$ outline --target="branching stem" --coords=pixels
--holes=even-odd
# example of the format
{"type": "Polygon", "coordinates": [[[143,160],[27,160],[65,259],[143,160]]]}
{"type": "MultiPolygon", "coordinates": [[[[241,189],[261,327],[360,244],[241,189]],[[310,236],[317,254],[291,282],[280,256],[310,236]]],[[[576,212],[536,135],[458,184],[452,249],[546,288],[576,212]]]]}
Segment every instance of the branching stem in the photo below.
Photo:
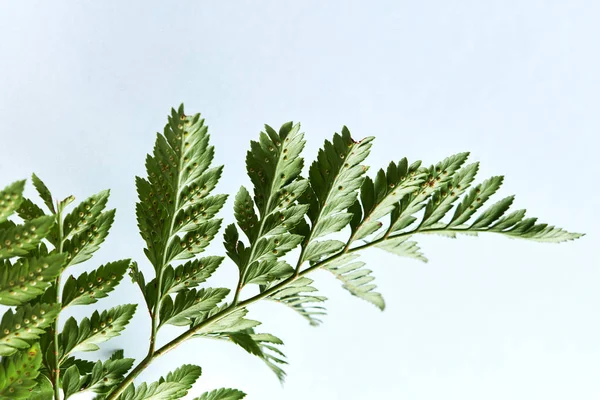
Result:
{"type": "MultiPolygon", "coordinates": [[[[384,237],[371,242],[363,244],[347,250],[343,250],[301,271],[297,274],[293,275],[274,286],[252,297],[234,304],[220,312],[213,315],[192,328],[183,333],[146,357],[127,376],[111,393],[105,400],[115,400],[136,377],[155,359],[175,348],[188,339],[192,338],[199,330],[228,315],[240,309],[248,306],[272,294],[285,287],[300,277],[305,275],[346,254],[358,251],[372,246],[384,240],[384,237]]],[[[393,238],[412,235],[416,231],[412,231],[394,235],[389,238],[393,238]]]]}
{"type": "MultiPolygon", "coordinates": [[[[59,323],[60,309],[52,326],[54,350],[54,357],[55,361],[54,366],[54,370],[52,374],[53,378],[54,398],[56,400],[61,400],[60,385],[60,365],[61,361],[59,358],[59,323]]],[[[57,204],[57,211],[56,216],[58,228],[57,249],[58,254],[62,253],[63,247],[64,233],[62,215],[62,208],[60,204],[57,204]]],[[[61,292],[60,288],[61,282],[61,274],[59,274],[55,280],[54,285],[56,293],[56,303],[61,310],[61,292]]]]}

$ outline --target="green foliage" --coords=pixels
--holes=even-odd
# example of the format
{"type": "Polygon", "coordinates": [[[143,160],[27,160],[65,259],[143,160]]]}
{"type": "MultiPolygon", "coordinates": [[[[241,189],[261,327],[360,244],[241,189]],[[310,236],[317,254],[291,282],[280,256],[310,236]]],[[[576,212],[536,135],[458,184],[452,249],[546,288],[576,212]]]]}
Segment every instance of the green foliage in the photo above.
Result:
{"type": "Polygon", "coordinates": [[[25,351],[20,352],[10,357],[4,357],[0,366],[0,399],[28,399],[31,389],[35,386],[42,360],[41,352],[39,345],[35,344],[25,351]]]}
{"type": "Polygon", "coordinates": [[[61,272],[66,258],[65,254],[54,254],[41,257],[20,258],[12,265],[9,260],[0,260],[0,304],[12,306],[20,305],[32,300],[45,292],[51,285],[54,280],[61,272]]]}
{"type": "Polygon", "coordinates": [[[32,180],[33,184],[37,191],[40,197],[51,212],[52,214],[56,214],[56,210],[55,210],[51,193],[47,187],[36,174],[32,174],[32,180]]]}
{"type": "Polygon", "coordinates": [[[57,317],[59,310],[57,305],[41,304],[32,305],[28,304],[24,304],[23,306],[17,307],[15,313],[10,309],[4,314],[0,323],[0,356],[9,356],[20,350],[28,348],[43,334],[45,329],[51,325],[57,317]]]}
{"type": "Polygon", "coordinates": [[[343,288],[347,290],[352,294],[371,303],[383,311],[385,307],[384,299],[381,294],[373,291],[377,286],[372,283],[375,278],[371,275],[372,271],[368,269],[364,268],[365,263],[360,261],[354,261],[358,258],[358,254],[347,254],[339,258],[324,264],[324,268],[335,274],[336,278],[343,282],[343,288]]]}
{"type": "Polygon", "coordinates": [[[6,221],[8,217],[16,211],[20,206],[23,200],[22,195],[26,181],[22,180],[13,183],[0,191],[0,223],[6,221]]]}
{"type": "Polygon", "coordinates": [[[266,284],[287,276],[293,271],[290,266],[277,260],[299,245],[304,236],[291,232],[303,218],[308,206],[296,202],[308,187],[308,181],[299,177],[304,163],[300,155],[305,143],[303,134],[299,132],[301,126],[290,122],[283,125],[278,132],[266,124],[265,131],[260,133],[259,141],[253,141],[246,157],[246,167],[254,188],[254,197],[242,186],[236,196],[234,204],[234,214],[238,225],[249,241],[248,246],[241,241],[236,227],[233,223],[226,228],[224,239],[228,256],[239,266],[239,281],[234,300],[236,302],[242,288],[249,283],[266,284]]]}
{"type": "Polygon", "coordinates": [[[409,236],[400,236],[398,237],[393,237],[383,241],[375,243],[375,247],[379,248],[399,256],[413,258],[425,262],[429,260],[424,256],[416,242],[411,240],[408,240],[409,236]]]}
{"type": "Polygon", "coordinates": [[[153,155],[148,155],[146,162],[148,178],[136,178],[139,200],[136,210],[140,232],[147,245],[145,252],[158,274],[172,261],[179,259],[189,259],[204,249],[217,232],[222,220],[212,218],[224,203],[226,196],[208,197],[221,175],[222,167],[210,169],[210,165],[214,157],[214,148],[208,144],[209,137],[204,121],[199,114],[186,116],[182,105],[178,110],[173,110],[162,135],[158,133],[153,155]],[[185,233],[183,239],[177,235],[185,233]]]}
{"type": "Polygon", "coordinates": [[[124,376],[131,368],[135,359],[127,358],[123,358],[123,350],[117,350],[106,362],[98,361],[92,364],[91,370],[87,371],[81,370],[77,364],[70,366],[66,371],[63,377],[63,390],[65,400],[74,394],[86,391],[90,391],[99,394],[107,394],[113,386],[121,382],[124,376]]]}
{"type": "Polygon", "coordinates": [[[368,168],[361,164],[369,154],[373,137],[368,137],[360,141],[356,141],[352,138],[348,129],[344,127],[341,134],[335,134],[332,142],[326,140],[324,146],[319,152],[316,160],[311,166],[309,172],[310,187],[313,191],[308,191],[301,201],[310,205],[308,215],[311,223],[310,232],[307,236],[304,255],[301,261],[314,259],[314,257],[309,246],[313,240],[331,233],[338,232],[349,224],[354,215],[347,210],[356,201],[357,191],[361,186],[368,168]]]}
{"type": "Polygon", "coordinates": [[[106,341],[118,335],[130,321],[135,311],[137,305],[133,304],[125,304],[101,312],[95,311],[90,318],[85,318],[78,324],[76,320],[72,317],[67,320],[61,334],[58,339],[61,345],[61,354],[63,358],[74,352],[83,351],[94,351],[99,349],[98,344],[106,341]]]}
{"type": "Polygon", "coordinates": [[[91,258],[93,253],[97,251],[102,243],[103,243],[114,220],[115,210],[111,210],[99,214],[97,218],[93,218],[93,214],[90,212],[91,215],[87,221],[84,228],[80,228],[78,233],[73,234],[71,238],[64,240],[63,249],[67,254],[68,266],[81,263],[91,258]]]}
{"type": "Polygon", "coordinates": [[[121,280],[130,264],[130,260],[126,259],[108,263],[89,273],[84,272],[77,278],[71,275],[66,281],[63,293],[62,303],[63,307],[70,305],[84,305],[96,303],[101,298],[107,297],[110,292],[114,290],[121,280]]]}
{"type": "MultiPolygon", "coordinates": [[[[146,178],[136,177],[138,197],[135,216],[154,275],[147,280],[144,266],[126,259],[107,263],[83,274],[72,267],[89,260],[105,241],[115,218],[115,210],[107,210],[110,191],[105,189],[73,206],[74,195],[57,201],[39,177],[32,175],[32,182],[47,210],[23,196],[25,181],[16,181],[0,191],[0,303],[9,307],[0,321],[0,399],[59,400],[86,391],[95,393],[97,400],[172,400],[184,398],[202,372],[199,366],[185,364],[152,384],[132,382],[153,360],[190,338],[208,338],[232,342],[263,361],[283,382],[287,360],[281,349],[284,343],[276,336],[255,331],[261,322],[248,318],[250,305],[263,299],[286,305],[314,325],[321,323],[326,298],[319,294],[308,274],[320,268],[333,274],[347,291],[383,310],[386,304],[376,288],[373,272],[359,258],[359,251],[371,247],[426,262],[415,238],[420,234],[436,234],[454,238],[460,234],[498,233],[509,237],[548,242],[572,240],[582,236],[525,217],[525,210],[510,211],[515,196],[506,197],[491,205],[486,205],[505,179],[498,175],[474,185],[479,165],[466,163],[469,153],[455,154],[427,168],[419,161],[409,163],[405,157],[370,176],[365,162],[374,138],[354,140],[346,127],[323,146],[303,178],[305,140],[299,124],[286,123],[277,131],[267,125],[246,154],[246,169],[253,188],[241,187],[233,200],[234,221],[224,231],[224,251],[237,267],[238,277],[233,290],[205,285],[224,263],[221,254],[200,257],[218,233],[222,222],[217,216],[227,200],[227,194],[212,194],[222,174],[223,166],[211,167],[216,152],[209,142],[208,128],[199,114],[186,115],[182,106],[172,110],[163,132],[158,134],[152,154],[146,157],[146,178]],[[120,305],[82,319],[68,318],[60,332],[60,314],[67,306],[90,305],[110,295],[127,271],[142,293],[151,322],[149,353],[137,365],[119,349],[109,359],[91,361],[75,358],[72,353],[96,351],[102,343],[120,334],[132,319],[136,304],[120,305]],[[183,331],[159,348],[159,328],[169,323],[183,331]],[[241,294],[247,285],[257,285],[253,294],[246,298],[241,294]],[[61,285],[66,268],[72,275],[61,285]]],[[[236,389],[217,389],[203,394],[195,400],[240,400],[246,395],[236,389]]]]}
{"type": "Polygon", "coordinates": [[[317,304],[324,302],[327,298],[323,296],[319,296],[312,294],[318,290],[312,286],[313,280],[306,277],[301,277],[282,288],[274,292],[269,299],[285,305],[291,308],[302,316],[307,319],[311,326],[317,326],[322,322],[319,317],[326,314],[325,308],[317,304]]]}
{"type": "Polygon", "coordinates": [[[405,196],[415,191],[423,182],[425,175],[419,168],[422,162],[418,161],[409,166],[407,159],[405,157],[397,163],[391,162],[386,171],[380,168],[374,180],[367,176],[364,180],[360,192],[360,201],[355,202],[349,209],[353,216],[351,223],[352,233],[351,242],[365,237],[377,231],[382,225],[379,220],[392,212],[396,204],[405,196]]]}
{"type": "Polygon", "coordinates": [[[229,289],[219,288],[216,289],[208,288],[199,290],[193,289],[180,291],[174,299],[170,296],[166,296],[162,303],[160,311],[160,325],[169,324],[180,326],[192,324],[191,319],[203,312],[207,312],[211,310],[227,296],[229,289]]]}
{"type": "Polygon", "coordinates": [[[280,366],[286,364],[285,355],[275,346],[283,345],[283,342],[278,338],[270,334],[260,333],[255,333],[253,328],[227,334],[230,340],[241,347],[249,353],[258,357],[263,360],[268,367],[272,370],[281,382],[284,381],[286,374],[280,366]]]}
{"type": "Polygon", "coordinates": [[[201,368],[196,365],[185,364],[176,370],[168,374],[165,378],[161,378],[156,382],[149,384],[143,383],[136,388],[132,384],[127,387],[123,394],[118,397],[119,400],[174,400],[183,398],[201,374],[201,368]]]}
{"type": "Polygon", "coordinates": [[[223,388],[224,389],[219,389],[204,393],[199,397],[194,400],[240,400],[244,398],[246,394],[238,390],[233,389],[229,389],[223,388]]]}
{"type": "Polygon", "coordinates": [[[42,216],[26,222],[20,225],[16,225],[10,221],[5,222],[0,228],[0,260],[17,256],[21,256],[25,255],[29,252],[36,249],[38,245],[50,231],[54,222],[54,218],[49,216],[42,216]]]}

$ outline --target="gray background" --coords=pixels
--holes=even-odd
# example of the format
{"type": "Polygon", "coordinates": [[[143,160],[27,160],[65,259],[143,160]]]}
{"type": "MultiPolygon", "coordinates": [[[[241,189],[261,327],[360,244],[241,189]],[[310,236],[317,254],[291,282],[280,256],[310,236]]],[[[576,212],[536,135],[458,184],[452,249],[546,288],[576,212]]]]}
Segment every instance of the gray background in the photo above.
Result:
{"type": "MultiPolygon", "coordinates": [[[[0,2],[0,185],[38,173],[59,198],[73,193],[79,200],[104,188],[112,188],[111,206],[119,209],[110,237],[91,262],[72,269],[76,274],[110,260],[133,257],[148,271],[133,212],[136,199],[133,176],[144,174],[143,162],[171,107],[185,101],[187,112],[202,112],[209,124],[218,163],[227,165],[218,192],[233,193],[250,182],[244,174],[244,155],[265,122],[277,127],[287,120],[301,121],[308,140],[305,156],[311,161],[324,140],[346,123],[356,138],[374,134],[377,138],[369,161],[374,170],[404,156],[430,164],[450,154],[470,149],[473,160],[482,160],[480,179],[495,174],[507,175],[499,196],[517,193],[516,206],[543,220],[588,234],[583,240],[559,245],[538,244],[492,236],[451,240],[435,236],[420,239],[430,262],[425,264],[370,250],[364,254],[389,305],[384,313],[346,293],[326,272],[313,275],[327,296],[330,314],[320,328],[311,328],[293,312],[273,304],[259,304],[251,309],[252,317],[265,321],[263,329],[284,338],[290,362],[288,382],[282,387],[262,363],[231,344],[198,340],[187,343],[154,364],[142,376],[149,381],[184,362],[201,365],[205,372],[191,394],[222,386],[237,387],[249,393],[248,399],[272,400],[279,399],[597,399],[600,395],[600,344],[597,231],[599,95],[598,1],[575,1],[256,1],[226,2],[75,1],[0,2]]],[[[146,351],[149,321],[141,308],[129,329],[103,347],[104,353],[124,346],[127,355],[141,358],[146,351]]],[[[135,287],[127,280],[112,296],[96,304],[102,309],[118,303],[142,301],[135,287]]],[[[211,283],[233,286],[235,267],[227,261],[211,283]]],[[[219,237],[208,253],[222,254],[219,237]]],[[[179,331],[166,329],[161,336],[162,343],[179,331]]],[[[231,223],[231,200],[221,215],[231,223]]],[[[83,317],[82,308],[68,311],[83,317]]]]}

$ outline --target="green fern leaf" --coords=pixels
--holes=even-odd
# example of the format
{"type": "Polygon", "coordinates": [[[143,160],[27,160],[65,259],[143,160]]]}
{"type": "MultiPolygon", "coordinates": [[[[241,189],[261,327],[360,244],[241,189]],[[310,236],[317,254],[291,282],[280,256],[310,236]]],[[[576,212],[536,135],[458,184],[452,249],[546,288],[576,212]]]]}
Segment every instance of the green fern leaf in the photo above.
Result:
{"type": "Polygon", "coordinates": [[[102,213],[96,218],[94,223],[89,225],[79,233],[74,234],[70,239],[66,239],[63,246],[63,250],[67,253],[67,266],[75,265],[83,262],[91,258],[93,253],[98,250],[100,246],[104,241],[114,220],[115,209],[102,213]]]}
{"type": "Polygon", "coordinates": [[[44,211],[38,206],[29,199],[27,198],[22,198],[22,201],[17,212],[17,213],[23,220],[28,221],[45,215],[44,211]]]}
{"type": "Polygon", "coordinates": [[[162,302],[160,310],[160,322],[159,326],[166,324],[170,324],[178,326],[189,325],[192,323],[191,318],[196,317],[199,313],[210,311],[228,295],[230,289],[220,288],[204,288],[199,290],[193,289],[180,291],[174,299],[167,295],[162,302]]]}
{"type": "Polygon", "coordinates": [[[215,219],[198,224],[195,230],[188,232],[182,239],[175,235],[167,251],[167,258],[168,262],[188,259],[203,251],[210,243],[219,230],[221,225],[221,219],[215,219]]]}
{"type": "MultiPolygon", "coordinates": [[[[260,322],[244,318],[249,311],[245,308],[241,308],[226,314],[205,325],[197,331],[195,337],[208,336],[212,334],[219,334],[236,332],[256,327],[261,324],[260,322]]],[[[217,314],[224,311],[228,308],[228,303],[214,308],[193,321],[195,326],[203,322],[217,314]]]]}
{"type": "Polygon", "coordinates": [[[309,321],[310,325],[314,326],[318,325],[322,322],[319,317],[326,314],[324,307],[318,305],[326,300],[326,297],[309,294],[318,291],[312,286],[313,280],[306,277],[301,277],[288,284],[288,285],[269,296],[268,299],[281,303],[293,309],[309,321]]]}
{"type": "Polygon", "coordinates": [[[357,197],[356,191],[361,187],[367,167],[360,164],[368,156],[372,143],[373,137],[368,137],[358,142],[353,140],[347,128],[343,127],[341,135],[336,134],[332,142],[326,141],[324,147],[320,150],[316,161],[311,165],[309,173],[310,183],[315,195],[315,202],[311,204],[311,211],[309,215],[313,224],[311,238],[315,239],[321,236],[338,231],[349,223],[352,215],[346,211],[355,201],[357,197]]]}
{"type": "MultiPolygon", "coordinates": [[[[349,210],[357,200],[357,190],[361,187],[367,167],[360,164],[369,154],[373,138],[368,137],[358,142],[353,140],[347,128],[343,127],[341,135],[335,134],[332,142],[326,141],[323,148],[319,151],[317,159],[311,166],[309,172],[309,177],[311,189],[306,191],[300,201],[309,205],[308,215],[312,226],[308,228],[307,237],[303,245],[303,251],[298,266],[308,259],[316,259],[312,242],[319,237],[341,230],[351,222],[353,215],[349,210]]],[[[322,250],[324,245],[316,248],[322,250]]]]}
{"type": "Polygon", "coordinates": [[[196,287],[207,280],[217,269],[223,261],[224,257],[214,256],[210,256],[190,261],[175,268],[168,266],[165,268],[163,273],[162,296],[178,292],[184,289],[190,289],[196,287]]]}
{"type": "Polygon", "coordinates": [[[265,285],[275,281],[287,278],[294,273],[293,267],[284,261],[275,261],[270,259],[266,259],[258,262],[249,269],[245,279],[245,284],[252,284],[265,285]]]}
{"type": "Polygon", "coordinates": [[[377,243],[375,246],[389,252],[403,257],[407,257],[416,259],[425,262],[429,261],[422,253],[416,242],[408,240],[409,236],[400,236],[398,237],[392,237],[382,242],[377,243]]]}
{"type": "Polygon", "coordinates": [[[156,382],[149,384],[143,383],[136,388],[131,383],[126,389],[118,398],[118,400],[174,400],[183,398],[200,375],[201,371],[200,367],[192,365],[186,364],[168,374],[166,378],[161,378],[156,382]]]}
{"type": "Polygon", "coordinates": [[[55,254],[37,258],[33,257],[29,258],[20,258],[13,265],[8,260],[0,261],[0,304],[11,306],[20,305],[31,300],[44,293],[61,271],[66,259],[65,254],[55,254]]]}
{"type": "MultiPolygon", "coordinates": [[[[454,177],[454,175],[464,163],[470,154],[465,152],[453,155],[436,164],[426,169],[420,171],[425,174],[425,181],[420,189],[409,195],[404,197],[391,214],[391,223],[388,232],[397,232],[409,226],[417,219],[414,214],[426,207],[426,201],[437,191],[448,193],[449,187],[446,187],[454,177]]],[[[468,173],[473,167],[476,171],[477,167],[473,166],[466,169],[464,173],[468,175],[468,173]]],[[[462,190],[461,186],[458,190],[462,190]]]]}
{"type": "Polygon", "coordinates": [[[495,176],[472,188],[455,208],[452,218],[447,222],[441,222],[462,194],[466,192],[473,181],[478,169],[478,163],[471,164],[459,169],[466,160],[468,153],[460,153],[444,160],[426,171],[426,179],[419,190],[402,198],[391,214],[391,225],[387,232],[376,237],[372,242],[378,247],[396,254],[426,261],[415,242],[409,241],[408,237],[417,233],[442,235],[453,238],[460,234],[476,236],[480,232],[496,232],[510,237],[551,242],[559,242],[579,238],[581,234],[568,232],[560,228],[537,222],[536,218],[524,218],[526,210],[518,210],[504,217],[514,200],[514,196],[506,197],[476,216],[477,212],[499,188],[503,181],[503,176],[495,176]],[[405,230],[418,220],[417,212],[426,208],[418,225],[410,230],[405,230]]]}
{"type": "Polygon", "coordinates": [[[224,388],[220,389],[217,389],[210,392],[206,392],[199,397],[193,400],[240,400],[244,398],[247,394],[235,389],[224,388]]]}
{"type": "Polygon", "coordinates": [[[68,238],[73,235],[79,234],[97,222],[97,220],[106,206],[110,192],[109,190],[104,190],[88,198],[75,207],[72,212],[67,215],[64,220],[64,229],[63,234],[64,238],[68,238]]]}
{"type": "Polygon", "coordinates": [[[325,240],[323,241],[314,241],[309,243],[304,252],[304,259],[312,262],[316,262],[331,254],[336,253],[343,249],[346,246],[343,242],[335,240],[325,240]]]}
{"type": "Polygon", "coordinates": [[[49,190],[40,178],[36,174],[32,174],[32,182],[38,193],[50,211],[54,214],[56,213],[53,202],[52,196],[49,190]]]}
{"type": "Polygon", "coordinates": [[[287,364],[286,357],[277,347],[283,345],[283,342],[278,338],[270,334],[256,333],[253,328],[242,329],[234,332],[221,332],[213,333],[207,336],[215,339],[231,341],[241,347],[249,353],[258,357],[273,371],[282,383],[286,375],[280,365],[287,364]]]}
{"type": "Polygon", "coordinates": [[[133,358],[121,358],[115,359],[112,358],[104,362],[99,361],[94,364],[94,367],[89,377],[82,386],[82,389],[101,394],[108,393],[111,388],[122,381],[125,374],[130,370],[134,362],[133,358]]]}
{"type": "Polygon", "coordinates": [[[262,284],[276,280],[289,273],[288,265],[277,260],[300,244],[304,236],[292,234],[291,230],[303,219],[308,207],[304,205],[298,205],[296,201],[308,187],[308,181],[298,178],[303,166],[303,160],[300,155],[305,143],[299,125],[288,122],[277,132],[266,124],[265,131],[260,134],[259,141],[252,141],[246,159],[247,172],[253,183],[254,189],[254,197],[242,186],[234,200],[234,212],[237,223],[249,240],[248,248],[241,240],[234,224],[227,227],[225,234],[225,246],[229,257],[238,265],[240,272],[240,280],[234,303],[241,288],[245,285],[252,283],[262,284]]]}
{"type": "Polygon", "coordinates": [[[211,219],[226,201],[224,196],[207,197],[221,176],[222,168],[209,169],[214,156],[214,148],[209,145],[209,135],[200,114],[185,116],[183,105],[177,110],[173,109],[163,133],[158,135],[152,156],[148,156],[146,162],[148,179],[136,178],[139,198],[136,210],[140,232],[146,243],[145,253],[158,272],[173,260],[190,258],[204,249],[220,228],[220,220],[211,219]],[[185,236],[181,239],[177,234],[186,232],[185,236]]]}
{"type": "Polygon", "coordinates": [[[198,366],[190,364],[184,364],[178,368],[174,371],[168,373],[168,375],[164,378],[159,379],[158,383],[173,382],[178,383],[184,386],[189,390],[196,381],[202,374],[202,369],[198,366]]]}
{"type": "Polygon", "coordinates": [[[74,365],[77,367],[81,375],[85,375],[91,373],[94,367],[95,363],[91,361],[86,360],[78,359],[74,357],[69,357],[63,361],[60,366],[61,371],[61,375],[69,368],[74,365]]]}
{"type": "Polygon", "coordinates": [[[42,356],[40,348],[38,344],[33,344],[28,350],[20,352],[10,357],[3,358],[0,367],[0,399],[28,399],[31,393],[31,389],[36,385],[36,381],[42,361],[42,356]]]}
{"type": "Polygon", "coordinates": [[[59,342],[62,347],[61,349],[62,359],[66,358],[70,353],[81,351],[94,351],[99,349],[99,344],[119,335],[131,319],[136,309],[137,305],[133,304],[126,304],[106,310],[101,313],[95,311],[90,318],[85,318],[78,324],[73,317],[69,318],[64,325],[63,331],[59,336],[59,342]]]}
{"type": "Polygon", "coordinates": [[[471,216],[488,200],[490,196],[494,194],[502,184],[504,178],[501,176],[495,176],[485,181],[481,184],[472,189],[469,193],[457,207],[453,217],[447,227],[455,227],[463,224],[470,219],[471,216]]]}
{"type": "Polygon", "coordinates": [[[81,379],[80,373],[76,365],[71,365],[65,372],[62,377],[62,387],[64,395],[64,399],[66,400],[74,394],[79,392],[83,383],[83,379],[81,379]]]}
{"type": "Polygon", "coordinates": [[[46,400],[51,399],[54,393],[53,388],[51,383],[45,375],[39,374],[37,379],[35,383],[35,387],[31,388],[28,400],[46,400]]]}
{"type": "Polygon", "coordinates": [[[397,163],[390,163],[386,172],[382,169],[378,172],[374,181],[367,176],[364,180],[360,192],[360,201],[357,205],[358,209],[351,209],[352,213],[360,215],[351,226],[353,231],[350,242],[363,238],[377,231],[383,225],[379,220],[392,212],[396,204],[405,196],[417,190],[424,181],[426,176],[423,170],[419,169],[421,162],[418,161],[409,166],[406,158],[404,158],[397,163]]]}
{"type": "Polygon", "coordinates": [[[101,395],[109,393],[113,386],[121,382],[124,376],[132,367],[134,360],[130,358],[124,358],[122,349],[114,352],[110,358],[106,361],[89,362],[90,366],[86,365],[85,373],[79,366],[81,364],[74,364],[68,368],[63,376],[63,390],[65,393],[65,399],[73,394],[87,391],[91,391],[101,395]]]}
{"type": "Polygon", "coordinates": [[[6,187],[0,191],[0,223],[6,221],[8,217],[18,210],[23,200],[22,194],[25,186],[25,181],[21,180],[13,183],[6,187]]]}
{"type": "Polygon", "coordinates": [[[434,192],[425,207],[424,215],[420,225],[421,229],[433,226],[444,217],[453,206],[453,204],[466,190],[473,181],[478,170],[479,164],[476,162],[458,170],[451,181],[441,184],[439,189],[434,192]]]}
{"type": "Polygon", "coordinates": [[[287,364],[286,357],[276,346],[280,346],[284,344],[280,339],[270,334],[264,334],[255,333],[253,328],[224,335],[231,341],[241,347],[249,353],[258,357],[273,371],[281,382],[285,381],[286,373],[280,366],[287,364]]]}
{"type": "Polygon", "coordinates": [[[0,228],[0,259],[3,259],[12,257],[25,255],[30,251],[36,249],[38,245],[49,233],[54,223],[54,216],[44,216],[26,222],[21,225],[17,225],[13,224],[8,221],[4,222],[5,228],[0,228]]]}
{"type": "Polygon", "coordinates": [[[385,303],[381,294],[374,291],[376,285],[372,283],[375,278],[371,274],[371,270],[364,268],[365,262],[355,261],[359,256],[356,254],[347,254],[331,262],[324,264],[323,268],[334,274],[336,278],[343,282],[343,288],[347,290],[353,295],[371,303],[383,311],[385,307],[385,303]]]}
{"type": "Polygon", "coordinates": [[[19,350],[27,349],[43,334],[45,329],[51,325],[57,317],[59,309],[57,305],[47,304],[38,304],[34,305],[26,304],[16,308],[15,313],[10,309],[5,312],[0,323],[0,356],[9,356],[15,353],[19,350]]]}
{"type": "Polygon", "coordinates": [[[101,298],[107,297],[109,292],[113,291],[122,279],[130,263],[130,259],[126,259],[104,264],[97,269],[88,273],[84,272],[77,278],[70,276],[67,280],[63,291],[62,302],[63,308],[72,305],[84,305],[96,303],[101,298]]]}
{"type": "Polygon", "coordinates": [[[197,202],[192,206],[185,209],[181,209],[175,219],[174,228],[177,232],[187,232],[197,230],[200,226],[200,224],[210,221],[220,210],[223,206],[228,196],[223,194],[206,197],[197,202]]]}
{"type": "Polygon", "coordinates": [[[95,363],[89,363],[93,365],[88,372],[84,372],[79,369],[77,365],[70,366],[63,376],[63,390],[65,393],[65,400],[73,394],[87,391],[91,391],[100,394],[107,394],[113,386],[121,382],[124,376],[132,367],[134,360],[130,358],[124,358],[122,349],[113,353],[113,354],[106,362],[98,361],[95,363]]]}

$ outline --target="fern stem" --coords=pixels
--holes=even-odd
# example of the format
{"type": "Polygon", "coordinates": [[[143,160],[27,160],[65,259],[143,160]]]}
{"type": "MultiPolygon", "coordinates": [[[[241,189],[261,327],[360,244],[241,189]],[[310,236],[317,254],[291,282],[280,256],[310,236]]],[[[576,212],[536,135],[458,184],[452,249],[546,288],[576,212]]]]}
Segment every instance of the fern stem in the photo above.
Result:
{"type": "MultiPolygon", "coordinates": [[[[351,253],[368,248],[386,240],[405,236],[409,236],[421,232],[432,232],[446,230],[441,228],[434,229],[415,230],[388,236],[384,236],[373,241],[362,244],[352,248],[344,248],[339,252],[303,270],[298,270],[288,278],[282,281],[278,284],[248,299],[238,302],[206,319],[196,326],[188,330],[150,354],[136,366],[120,384],[116,386],[106,400],[115,400],[136,377],[150,364],[157,358],[172,350],[182,343],[191,338],[201,329],[226,316],[240,309],[248,306],[280,290],[300,277],[320,268],[326,264],[337,259],[346,254],[351,253]]],[[[453,230],[460,231],[460,229],[454,229],[453,230]]]]}
{"type": "MultiPolygon", "coordinates": [[[[283,288],[300,277],[307,274],[340,257],[346,253],[341,251],[316,264],[302,271],[296,276],[295,274],[276,285],[250,298],[232,305],[228,308],[206,319],[196,326],[186,331],[157,350],[151,356],[150,354],[136,366],[120,384],[116,386],[106,400],[115,400],[138,375],[155,359],[175,348],[188,339],[192,338],[199,330],[228,315],[240,309],[248,306],[266,297],[283,288]]],[[[370,246],[375,243],[368,243],[349,250],[347,252],[357,251],[370,246]]]]}
{"type": "MultiPolygon", "coordinates": [[[[53,332],[54,356],[55,357],[54,372],[52,375],[54,379],[53,383],[54,395],[55,400],[61,400],[60,387],[60,367],[61,361],[59,358],[59,323],[60,309],[52,326],[53,332]]],[[[63,231],[62,208],[60,204],[57,204],[57,211],[56,216],[58,227],[58,245],[57,250],[58,254],[63,253],[63,231]]],[[[59,274],[55,280],[54,284],[56,292],[56,302],[62,310],[61,303],[61,293],[60,289],[61,281],[61,274],[59,274]]]]}

